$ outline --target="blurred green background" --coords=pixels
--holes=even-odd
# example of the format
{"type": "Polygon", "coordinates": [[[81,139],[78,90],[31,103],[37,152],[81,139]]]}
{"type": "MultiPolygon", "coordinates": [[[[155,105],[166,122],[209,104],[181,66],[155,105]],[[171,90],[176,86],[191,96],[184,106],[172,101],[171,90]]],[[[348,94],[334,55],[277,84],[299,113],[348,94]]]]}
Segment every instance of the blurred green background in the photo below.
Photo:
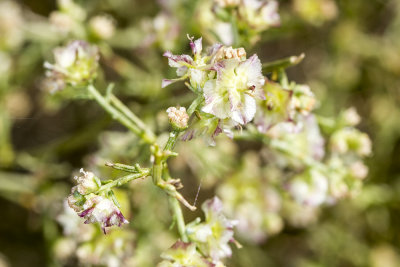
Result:
{"type": "MultiPolygon", "coordinates": [[[[251,51],[257,53],[263,62],[306,53],[306,59],[299,65],[288,70],[289,79],[310,85],[321,103],[316,113],[331,116],[348,107],[355,106],[362,119],[360,128],[369,134],[373,142],[373,154],[368,160],[369,174],[362,193],[353,200],[345,200],[322,210],[318,221],[303,229],[288,226],[280,233],[259,244],[246,244],[243,249],[236,249],[227,266],[298,266],[302,267],[333,266],[360,266],[383,267],[400,266],[400,142],[400,0],[395,0],[294,0],[280,1],[281,26],[264,32],[261,39],[251,51]]],[[[56,211],[60,209],[62,200],[69,192],[71,172],[92,160],[85,155],[99,150],[98,135],[105,129],[118,131],[122,129],[103,115],[94,103],[82,102],[63,102],[55,97],[50,99],[45,91],[40,89],[41,78],[45,74],[41,64],[51,57],[51,49],[69,38],[65,36],[53,36],[45,24],[47,16],[58,7],[55,1],[14,1],[20,8],[21,22],[6,8],[0,9],[0,42],[1,48],[0,81],[0,266],[54,266],[52,240],[61,231],[54,219],[56,211]]],[[[90,1],[77,1],[89,15],[106,13],[114,17],[118,30],[102,51],[109,51],[111,46],[115,54],[111,57],[105,56],[101,61],[104,72],[99,80],[112,80],[123,89],[118,92],[137,109],[140,103],[144,117],[155,116],[155,110],[166,110],[171,93],[160,90],[160,83],[168,64],[161,56],[167,44],[152,43],[154,50],[146,50],[140,45],[151,32],[146,30],[145,21],[155,16],[162,7],[157,1],[94,0],[90,1]],[[135,67],[131,69],[124,64],[124,59],[135,67]]],[[[168,4],[173,17],[179,22],[190,21],[182,24],[175,39],[171,31],[160,39],[173,42],[174,53],[187,50],[186,33],[197,36],[201,35],[201,29],[192,15],[196,1],[172,1],[168,4]]],[[[178,88],[173,93],[181,102],[188,101],[178,88]]],[[[66,266],[77,266],[77,261],[69,261],[66,266]]]]}

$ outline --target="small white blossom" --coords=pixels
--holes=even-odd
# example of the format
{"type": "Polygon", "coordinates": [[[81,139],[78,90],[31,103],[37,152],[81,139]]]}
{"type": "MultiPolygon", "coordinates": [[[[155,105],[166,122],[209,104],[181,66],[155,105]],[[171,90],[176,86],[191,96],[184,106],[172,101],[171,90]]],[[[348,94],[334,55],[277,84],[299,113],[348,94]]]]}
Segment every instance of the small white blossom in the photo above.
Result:
{"type": "Polygon", "coordinates": [[[97,47],[89,44],[83,41],[73,41],[66,46],[57,48],[53,50],[55,62],[53,65],[45,61],[44,67],[48,69],[47,76],[49,78],[57,80],[61,79],[66,83],[75,86],[87,83],[95,78],[97,73],[99,55],[97,47]]]}
{"type": "Polygon", "coordinates": [[[256,104],[255,97],[263,97],[262,87],[264,83],[264,78],[261,72],[261,63],[257,56],[255,55],[243,62],[233,59],[223,60],[214,65],[214,68],[217,73],[217,78],[206,82],[203,89],[205,100],[205,105],[202,109],[203,112],[212,114],[221,119],[231,118],[237,124],[246,124],[253,119],[256,111],[256,104]]]}
{"type": "Polygon", "coordinates": [[[314,206],[318,206],[324,203],[326,200],[328,192],[328,181],[326,177],[317,171],[311,170],[309,175],[302,176],[297,178],[290,182],[289,187],[289,191],[296,202],[303,205],[314,206]]]}
{"type": "Polygon", "coordinates": [[[345,123],[351,126],[354,126],[360,123],[361,119],[359,115],[354,107],[348,109],[343,112],[343,118],[345,123]]]}
{"type": "Polygon", "coordinates": [[[215,265],[205,259],[196,249],[196,243],[185,243],[181,241],[177,241],[170,249],[160,255],[163,261],[158,264],[157,267],[184,267],[188,266],[205,267],[211,267],[215,265]]]}
{"type": "Polygon", "coordinates": [[[356,161],[350,165],[350,172],[352,176],[359,179],[363,179],[368,175],[368,171],[369,171],[367,166],[361,161],[356,161]]]}
{"type": "Polygon", "coordinates": [[[242,4],[240,4],[238,9],[242,19],[252,28],[258,31],[262,31],[271,27],[278,26],[280,25],[280,17],[278,13],[278,6],[279,6],[277,1],[253,0],[243,0],[242,4]]]}
{"type": "Polygon", "coordinates": [[[85,223],[99,223],[105,234],[106,232],[106,227],[110,227],[114,225],[120,226],[123,224],[127,224],[128,222],[114,203],[114,202],[109,199],[102,196],[91,194],[85,197],[86,200],[82,207],[83,210],[77,214],[81,217],[86,219],[85,223]]]}
{"type": "Polygon", "coordinates": [[[205,222],[193,225],[188,227],[187,231],[189,235],[189,239],[197,244],[201,252],[214,260],[212,261],[218,261],[226,257],[230,257],[232,253],[229,243],[230,242],[234,241],[233,234],[233,228],[237,223],[237,221],[228,220],[222,213],[222,202],[216,197],[215,197],[203,203],[202,208],[205,214],[205,222]]]}

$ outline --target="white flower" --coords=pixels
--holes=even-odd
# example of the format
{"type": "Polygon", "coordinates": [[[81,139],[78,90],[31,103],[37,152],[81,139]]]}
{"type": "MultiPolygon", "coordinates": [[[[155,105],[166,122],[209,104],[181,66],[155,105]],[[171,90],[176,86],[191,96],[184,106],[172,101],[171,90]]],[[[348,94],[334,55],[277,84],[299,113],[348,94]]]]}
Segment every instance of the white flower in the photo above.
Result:
{"type": "Polygon", "coordinates": [[[309,175],[302,176],[297,178],[290,182],[289,187],[289,191],[296,202],[303,205],[314,206],[318,206],[322,204],[326,201],[328,190],[328,181],[326,177],[317,171],[311,170],[309,175]]]}
{"type": "Polygon", "coordinates": [[[123,224],[127,224],[128,222],[114,203],[114,202],[109,199],[102,196],[91,194],[85,197],[86,200],[82,207],[84,210],[77,214],[81,217],[86,219],[85,223],[99,223],[105,234],[106,232],[106,227],[110,227],[114,225],[120,226],[123,224]]]}
{"type": "Polygon", "coordinates": [[[177,241],[170,249],[160,255],[163,261],[158,264],[157,267],[184,267],[188,266],[192,267],[208,267],[215,266],[208,261],[196,250],[196,244],[192,243],[185,243],[181,241],[177,241]]]}
{"type": "Polygon", "coordinates": [[[246,21],[249,26],[257,31],[262,31],[271,27],[280,25],[280,17],[278,13],[278,1],[250,0],[243,0],[243,4],[239,5],[239,13],[242,19],[246,21]]]}
{"type": "Polygon", "coordinates": [[[49,78],[62,79],[64,82],[75,86],[87,83],[95,78],[98,66],[98,62],[99,56],[97,46],[92,46],[83,41],[72,41],[67,46],[55,48],[53,52],[54,54],[55,63],[51,64],[46,61],[44,65],[49,71],[46,73],[49,78]]]}
{"type": "Polygon", "coordinates": [[[190,240],[196,243],[203,254],[211,257],[214,261],[218,261],[223,258],[231,256],[232,252],[228,243],[234,240],[233,235],[233,228],[237,223],[237,221],[228,220],[222,213],[222,202],[216,197],[215,197],[203,203],[202,208],[205,214],[205,222],[188,226],[187,230],[190,240]]]}
{"type": "Polygon", "coordinates": [[[217,78],[206,82],[203,89],[205,100],[205,105],[202,109],[203,112],[212,114],[221,119],[231,118],[237,124],[245,124],[252,120],[256,111],[256,104],[255,97],[263,98],[262,88],[264,81],[261,71],[261,63],[257,56],[253,56],[242,62],[235,59],[229,59],[217,62],[213,67],[217,73],[217,78]]]}

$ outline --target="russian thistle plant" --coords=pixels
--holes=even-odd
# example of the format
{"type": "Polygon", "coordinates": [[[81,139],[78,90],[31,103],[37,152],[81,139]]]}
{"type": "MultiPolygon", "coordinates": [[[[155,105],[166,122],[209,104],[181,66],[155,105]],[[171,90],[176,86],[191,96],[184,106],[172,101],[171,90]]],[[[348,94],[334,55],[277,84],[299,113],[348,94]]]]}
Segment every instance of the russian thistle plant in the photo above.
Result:
{"type": "MultiPolygon", "coordinates": [[[[208,12],[212,20],[199,20],[206,39],[213,43],[208,47],[203,47],[203,39],[187,35],[191,54],[177,55],[168,50],[164,54],[170,67],[174,69],[177,77],[159,80],[159,87],[168,90],[169,86],[178,82],[184,83],[191,95],[189,103],[177,103],[167,108],[163,116],[167,118],[170,125],[167,140],[163,140],[163,132],[144,120],[114,95],[112,82],[102,89],[97,88],[96,79],[99,75],[100,58],[109,56],[110,51],[101,47],[82,40],[70,42],[65,46],[54,49],[54,63],[44,63],[47,70],[44,86],[51,92],[57,94],[69,90],[97,102],[101,108],[138,138],[138,143],[143,144],[145,159],[140,162],[120,163],[111,158],[104,165],[125,174],[115,179],[108,179],[92,172],[81,170],[81,174],[75,178],[76,184],[68,197],[68,205],[88,224],[99,224],[105,234],[114,226],[123,226],[136,218],[123,215],[123,206],[118,199],[118,187],[129,186],[132,181],[151,177],[152,184],[165,194],[179,238],[171,247],[161,254],[160,266],[224,266],[223,260],[232,254],[231,244],[242,247],[234,237],[235,228],[243,241],[250,242],[260,242],[282,230],[285,222],[298,226],[305,226],[316,219],[320,206],[331,205],[340,199],[358,194],[368,170],[362,159],[371,153],[371,143],[367,135],[354,128],[360,120],[354,109],[345,111],[335,118],[322,117],[313,113],[319,102],[309,86],[290,81],[285,70],[300,63],[304,58],[304,54],[270,62],[263,63],[256,54],[248,56],[247,48],[258,41],[261,32],[280,23],[276,1],[206,1],[207,5],[198,5],[199,17],[208,12]],[[183,150],[198,138],[204,139],[204,144],[219,147],[219,135],[225,135],[233,141],[255,142],[260,145],[259,154],[250,151],[244,152],[238,171],[221,178],[220,182],[211,182],[218,196],[205,201],[201,206],[205,216],[203,220],[198,218],[188,223],[185,219],[182,206],[194,212],[197,207],[185,198],[182,192],[183,182],[175,176],[171,164],[173,158],[180,158],[179,150],[183,150]]],[[[85,36],[94,43],[108,39],[114,32],[112,21],[101,16],[91,19],[85,36]]],[[[191,168],[213,169],[218,167],[216,163],[204,161],[203,167],[197,159],[190,163],[191,168]]],[[[67,13],[72,21],[84,20],[67,13]]],[[[91,253],[82,248],[82,258],[91,253]]],[[[60,220],[68,228],[64,215],[60,220]]],[[[71,1],[69,9],[75,7],[71,1]]],[[[156,201],[164,202],[160,196],[156,201]]],[[[154,114],[153,121],[158,120],[154,114]]]]}

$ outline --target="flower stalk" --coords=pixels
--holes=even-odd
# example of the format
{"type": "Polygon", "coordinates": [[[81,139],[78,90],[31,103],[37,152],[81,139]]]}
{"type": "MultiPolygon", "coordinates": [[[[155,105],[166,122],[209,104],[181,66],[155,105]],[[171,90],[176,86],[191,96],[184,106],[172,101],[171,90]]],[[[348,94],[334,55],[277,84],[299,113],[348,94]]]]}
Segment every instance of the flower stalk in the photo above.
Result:
{"type": "Polygon", "coordinates": [[[113,107],[110,102],[105,99],[91,83],[87,88],[89,92],[102,108],[112,116],[112,118],[116,120],[122,124],[143,140],[146,144],[155,144],[155,139],[154,135],[147,128],[143,128],[144,123],[138,118],[130,111],[129,112],[131,116],[128,117],[124,114],[128,110],[119,100],[117,101],[111,96],[110,98],[114,104],[117,103],[118,108],[113,107]],[[121,111],[122,108],[125,112],[123,113],[121,111]]]}
{"type": "Polygon", "coordinates": [[[140,178],[144,178],[150,175],[150,169],[146,168],[142,168],[139,173],[130,174],[119,178],[103,185],[98,189],[96,193],[107,191],[117,186],[121,186],[132,181],[140,178]]]}

